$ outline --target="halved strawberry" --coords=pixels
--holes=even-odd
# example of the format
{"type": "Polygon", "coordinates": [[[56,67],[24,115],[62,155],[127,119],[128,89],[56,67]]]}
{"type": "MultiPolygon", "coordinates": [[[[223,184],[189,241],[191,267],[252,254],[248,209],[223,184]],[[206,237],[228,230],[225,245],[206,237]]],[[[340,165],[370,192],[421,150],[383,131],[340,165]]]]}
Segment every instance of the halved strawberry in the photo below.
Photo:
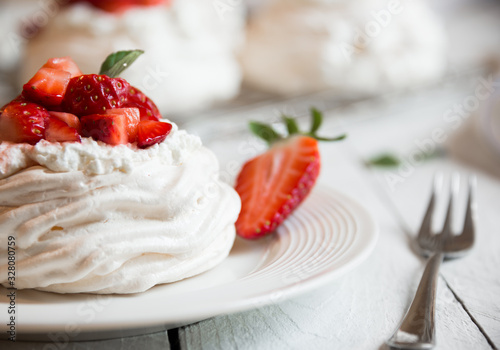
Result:
{"type": "Polygon", "coordinates": [[[47,68],[40,68],[37,72],[23,87],[23,95],[31,101],[39,103],[47,107],[59,106],[63,100],[68,85],[71,78],[71,73],[59,69],[47,68]]]}
{"type": "Polygon", "coordinates": [[[71,79],[68,85],[62,104],[64,111],[80,116],[103,113],[108,109],[115,108],[120,108],[125,104],[130,86],[124,79],[118,78],[111,78],[105,75],[90,74],[88,75],[82,75],[71,79]]]}
{"type": "Polygon", "coordinates": [[[59,57],[55,58],[51,58],[41,67],[44,68],[48,68],[59,69],[70,73],[71,74],[71,78],[79,76],[83,74],[80,70],[76,63],[69,57],[59,57]]]}
{"type": "Polygon", "coordinates": [[[267,152],[245,163],[237,179],[235,188],[241,198],[242,208],[236,224],[237,234],[244,238],[255,239],[273,232],[292,212],[304,199],[310,192],[320,172],[320,156],[317,140],[341,140],[343,136],[331,139],[320,138],[315,134],[321,123],[321,114],[313,109],[313,125],[309,133],[300,133],[297,125],[293,119],[285,118],[289,133],[289,138],[284,138],[267,125],[256,123],[251,124],[252,130],[265,139],[271,146],[267,152]]]}
{"type": "Polygon", "coordinates": [[[170,123],[162,122],[151,120],[144,120],[139,123],[138,129],[137,142],[137,146],[141,148],[146,148],[153,145],[157,143],[163,142],[172,129],[172,125],[170,123]]]}
{"type": "Polygon", "coordinates": [[[93,114],[84,116],[81,118],[82,130],[82,136],[87,137],[91,137],[95,140],[104,142],[111,145],[128,144],[128,138],[126,118],[123,114],[93,114]]]}
{"type": "Polygon", "coordinates": [[[3,107],[0,116],[0,141],[8,141],[18,143],[26,143],[35,144],[45,136],[45,122],[49,115],[47,110],[43,107],[37,104],[23,100],[22,98],[17,98],[3,107]]]}
{"type": "Polygon", "coordinates": [[[54,142],[81,142],[81,138],[76,128],[71,127],[63,121],[57,118],[53,117],[49,117],[46,121],[45,138],[47,141],[54,142]]]}
{"type": "Polygon", "coordinates": [[[153,101],[137,88],[131,86],[128,93],[127,100],[123,107],[135,107],[139,108],[141,121],[144,120],[153,120],[158,121],[162,118],[158,108],[153,101]]]}
{"type": "Polygon", "coordinates": [[[108,109],[105,114],[123,114],[125,117],[125,121],[128,137],[128,142],[132,143],[136,141],[138,130],[138,125],[140,121],[140,113],[138,108],[118,108],[114,109],[108,109]]]}
{"type": "Polygon", "coordinates": [[[74,114],[68,113],[63,112],[49,111],[50,116],[57,119],[61,120],[69,126],[76,129],[79,132],[81,132],[81,126],[80,119],[76,116],[74,114]]]}

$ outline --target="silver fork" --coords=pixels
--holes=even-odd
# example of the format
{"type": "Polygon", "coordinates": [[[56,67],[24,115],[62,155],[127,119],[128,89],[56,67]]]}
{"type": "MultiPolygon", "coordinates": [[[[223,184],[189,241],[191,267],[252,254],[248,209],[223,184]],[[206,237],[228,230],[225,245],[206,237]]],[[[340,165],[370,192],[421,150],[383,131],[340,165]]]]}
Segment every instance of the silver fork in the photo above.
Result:
{"type": "Polygon", "coordinates": [[[433,192],[427,210],[417,237],[418,249],[423,256],[430,256],[415,296],[408,311],[397,330],[386,343],[392,348],[401,349],[432,349],[435,344],[435,333],[434,320],[436,293],[439,267],[443,259],[457,258],[463,256],[472,248],[474,241],[474,216],[475,206],[474,199],[475,177],[468,178],[467,206],[463,228],[461,234],[454,234],[451,227],[452,219],[453,203],[458,194],[459,188],[459,177],[455,176],[450,182],[450,196],[445,221],[442,231],[436,234],[432,233],[432,220],[436,199],[442,191],[442,176],[436,175],[434,179],[433,192]]]}

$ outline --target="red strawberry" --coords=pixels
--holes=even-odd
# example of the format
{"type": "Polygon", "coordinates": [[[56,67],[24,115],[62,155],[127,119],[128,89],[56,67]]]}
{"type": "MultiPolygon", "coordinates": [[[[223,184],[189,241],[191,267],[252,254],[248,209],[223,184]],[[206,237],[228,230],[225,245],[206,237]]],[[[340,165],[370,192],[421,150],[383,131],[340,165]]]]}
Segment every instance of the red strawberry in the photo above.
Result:
{"type": "Polygon", "coordinates": [[[118,78],[111,78],[105,75],[88,74],[90,75],[83,75],[71,79],[68,85],[66,94],[62,104],[64,111],[80,116],[103,113],[108,109],[115,108],[120,108],[125,104],[130,85],[124,79],[118,78]]]}
{"type": "Polygon", "coordinates": [[[126,118],[124,114],[94,114],[81,117],[82,131],[82,136],[87,137],[91,137],[95,140],[104,142],[111,145],[125,144],[128,143],[128,138],[126,118]]]}
{"type": "Polygon", "coordinates": [[[80,119],[76,116],[74,114],[62,112],[49,111],[50,116],[57,119],[61,120],[69,126],[76,129],[79,132],[81,132],[81,126],[80,119]]]}
{"type": "Polygon", "coordinates": [[[170,0],[71,0],[71,2],[87,2],[98,8],[99,8],[105,11],[116,13],[121,13],[131,8],[138,6],[152,6],[170,2],[170,0]]]}
{"type": "Polygon", "coordinates": [[[153,145],[157,143],[163,142],[172,129],[172,125],[170,123],[162,122],[151,120],[144,120],[139,123],[137,139],[137,146],[141,148],[146,148],[153,145]]]}
{"type": "Polygon", "coordinates": [[[135,107],[139,108],[141,121],[144,120],[152,120],[159,121],[161,118],[161,114],[155,103],[142,92],[138,89],[131,86],[128,94],[127,101],[124,106],[127,107],[135,107]]]}
{"type": "Polygon", "coordinates": [[[105,114],[122,114],[125,116],[125,120],[128,138],[128,142],[132,143],[136,141],[138,129],[138,125],[140,121],[140,114],[138,108],[119,108],[115,109],[108,109],[105,114]]]}
{"type": "Polygon", "coordinates": [[[45,132],[45,122],[49,115],[47,110],[43,107],[37,104],[25,101],[21,98],[17,98],[3,107],[0,116],[0,141],[7,141],[19,143],[26,143],[35,144],[40,140],[44,138],[45,132]]]}
{"type": "Polygon", "coordinates": [[[337,140],[343,138],[343,136],[333,139],[326,139],[315,136],[321,122],[321,114],[313,109],[313,126],[309,133],[300,133],[297,125],[293,119],[285,118],[290,136],[284,139],[270,127],[263,124],[251,123],[252,130],[271,144],[270,150],[245,163],[237,179],[235,187],[241,198],[242,208],[236,224],[237,234],[244,238],[254,239],[273,232],[299,205],[309,193],[314,185],[320,170],[320,157],[317,140],[337,140]]]}
{"type": "Polygon", "coordinates": [[[70,73],[71,74],[71,78],[79,76],[83,74],[80,70],[76,63],[69,57],[61,57],[59,58],[52,58],[47,61],[42,67],[43,68],[48,68],[59,69],[70,73]]]}
{"type": "Polygon", "coordinates": [[[61,120],[53,117],[49,117],[46,121],[45,140],[52,142],[81,142],[81,138],[78,132],[75,128],[71,127],[67,124],[61,120]]]}
{"type": "Polygon", "coordinates": [[[50,68],[41,68],[23,87],[23,95],[30,100],[42,104],[43,106],[52,107],[60,105],[63,100],[68,84],[71,78],[71,73],[62,70],[50,68]]]}

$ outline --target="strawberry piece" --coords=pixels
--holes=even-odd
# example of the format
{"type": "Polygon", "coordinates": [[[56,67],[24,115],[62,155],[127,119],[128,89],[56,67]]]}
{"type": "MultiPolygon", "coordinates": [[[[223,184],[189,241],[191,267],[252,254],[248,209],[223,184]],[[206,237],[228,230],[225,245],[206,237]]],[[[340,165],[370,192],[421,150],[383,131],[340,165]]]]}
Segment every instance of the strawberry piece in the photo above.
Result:
{"type": "Polygon", "coordinates": [[[295,136],[287,140],[276,143],[265,153],[251,160],[244,165],[237,179],[235,188],[242,200],[242,208],[241,213],[236,223],[236,230],[240,236],[251,239],[260,237],[274,231],[307,196],[315,182],[320,170],[320,158],[317,141],[313,137],[303,136],[295,136]]]}
{"type": "Polygon", "coordinates": [[[93,114],[84,116],[81,118],[82,130],[82,136],[87,137],[91,137],[95,140],[103,142],[112,145],[126,144],[128,141],[127,124],[124,114],[93,114]]]}
{"type": "Polygon", "coordinates": [[[157,143],[163,142],[172,129],[172,125],[170,123],[162,122],[151,120],[145,120],[140,122],[138,127],[137,144],[138,148],[146,148],[151,146],[157,143]]]}
{"type": "Polygon", "coordinates": [[[301,132],[295,119],[282,116],[288,132],[288,136],[284,137],[269,125],[257,122],[250,122],[250,129],[258,136],[262,138],[271,146],[269,150],[245,163],[237,179],[235,188],[241,198],[242,206],[240,214],[235,224],[237,234],[244,238],[253,239],[258,238],[273,232],[301,203],[311,190],[315,183],[320,171],[320,156],[318,146],[318,141],[338,141],[344,139],[346,135],[342,135],[332,138],[326,138],[317,135],[323,119],[321,111],[311,108],[311,129],[307,132],[301,132]]]}
{"type": "Polygon", "coordinates": [[[134,7],[141,6],[152,6],[159,5],[165,3],[170,3],[171,0],[70,0],[70,2],[87,2],[91,4],[95,7],[111,13],[121,13],[134,7]]]}
{"type": "Polygon", "coordinates": [[[125,104],[130,85],[124,79],[118,78],[111,78],[105,75],[90,74],[72,78],[69,82],[62,104],[64,111],[80,116],[103,113],[108,109],[115,108],[120,108],[125,104]]]}
{"type": "Polygon", "coordinates": [[[140,113],[140,117],[141,121],[146,120],[152,120],[159,121],[162,117],[160,112],[158,108],[153,101],[137,88],[131,86],[128,93],[127,100],[124,107],[135,107],[139,109],[140,113]]]}
{"type": "Polygon", "coordinates": [[[76,116],[74,114],[68,113],[63,112],[49,111],[50,116],[57,119],[61,120],[69,126],[76,129],[79,133],[81,130],[81,126],[80,119],[76,116]]]}
{"type": "Polygon", "coordinates": [[[47,141],[54,142],[81,142],[81,138],[76,128],[71,127],[63,121],[57,118],[53,117],[49,117],[46,121],[45,138],[47,141]]]}
{"type": "Polygon", "coordinates": [[[138,108],[118,108],[114,109],[108,109],[105,114],[123,114],[125,117],[125,121],[127,132],[128,138],[128,142],[132,143],[136,141],[138,130],[138,125],[140,121],[140,113],[138,108]]]}
{"type": "Polygon", "coordinates": [[[35,144],[45,136],[45,122],[49,115],[47,110],[43,107],[34,103],[25,101],[23,98],[17,98],[3,107],[0,116],[0,141],[8,141],[18,143],[26,143],[35,144]]]}
{"type": "Polygon", "coordinates": [[[49,107],[60,105],[63,100],[67,87],[71,78],[71,73],[59,69],[47,68],[41,68],[23,87],[23,95],[28,99],[34,102],[40,103],[44,106],[49,107]]]}
{"type": "Polygon", "coordinates": [[[71,78],[79,76],[83,74],[80,70],[76,63],[69,57],[61,57],[59,58],[52,58],[47,61],[42,67],[43,68],[50,68],[62,70],[70,73],[71,74],[71,78]]]}

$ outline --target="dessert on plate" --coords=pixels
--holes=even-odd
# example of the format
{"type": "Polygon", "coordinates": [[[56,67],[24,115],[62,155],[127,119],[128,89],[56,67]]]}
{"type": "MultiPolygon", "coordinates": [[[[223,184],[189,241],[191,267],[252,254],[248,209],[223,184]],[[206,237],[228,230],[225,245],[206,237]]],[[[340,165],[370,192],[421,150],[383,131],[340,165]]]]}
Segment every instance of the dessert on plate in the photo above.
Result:
{"type": "Polygon", "coordinates": [[[7,287],[28,288],[61,293],[134,293],[144,291],[157,284],[173,282],[204,272],[221,262],[229,253],[235,237],[235,223],[240,207],[240,199],[232,188],[219,180],[218,162],[214,154],[202,145],[199,138],[179,129],[175,124],[162,118],[151,99],[124,79],[114,77],[137,56],[134,52],[114,54],[104,63],[100,74],[82,75],[77,65],[69,58],[50,59],[24,86],[22,94],[2,108],[0,118],[0,283],[7,287]],[[11,241],[15,242],[15,281],[13,286],[9,278],[8,247],[11,241]]]}
{"type": "Polygon", "coordinates": [[[184,112],[202,108],[217,102],[233,98],[240,91],[241,71],[235,52],[242,40],[244,33],[244,20],[241,6],[233,6],[230,13],[221,18],[211,1],[197,0],[141,0],[131,1],[109,0],[102,1],[88,0],[84,1],[72,1],[57,12],[46,25],[40,27],[39,33],[28,41],[21,66],[20,83],[24,84],[49,57],[71,56],[84,73],[96,72],[99,68],[97,63],[102,61],[110,51],[141,49],[146,52],[141,58],[138,67],[123,74],[124,78],[152,98],[163,113],[184,112]]]}
{"type": "Polygon", "coordinates": [[[287,95],[301,94],[326,89],[334,89],[340,92],[370,94],[432,82],[442,77],[446,67],[446,40],[442,26],[425,2],[411,1],[392,2],[377,0],[269,0],[255,10],[249,21],[246,41],[241,57],[245,83],[272,93],[287,95]]]}

